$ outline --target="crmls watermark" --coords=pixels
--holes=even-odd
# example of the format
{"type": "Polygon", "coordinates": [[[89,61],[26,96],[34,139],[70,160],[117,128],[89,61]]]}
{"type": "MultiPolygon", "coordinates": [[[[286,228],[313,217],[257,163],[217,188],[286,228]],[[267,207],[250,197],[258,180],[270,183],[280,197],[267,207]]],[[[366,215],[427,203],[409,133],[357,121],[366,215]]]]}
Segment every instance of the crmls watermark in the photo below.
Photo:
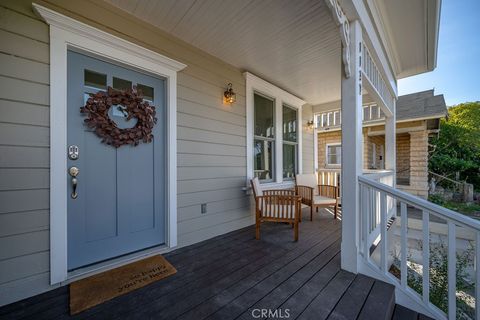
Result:
{"type": "Polygon", "coordinates": [[[253,309],[251,313],[253,318],[258,319],[286,319],[290,318],[290,309],[273,309],[275,310],[269,309],[253,309]]]}

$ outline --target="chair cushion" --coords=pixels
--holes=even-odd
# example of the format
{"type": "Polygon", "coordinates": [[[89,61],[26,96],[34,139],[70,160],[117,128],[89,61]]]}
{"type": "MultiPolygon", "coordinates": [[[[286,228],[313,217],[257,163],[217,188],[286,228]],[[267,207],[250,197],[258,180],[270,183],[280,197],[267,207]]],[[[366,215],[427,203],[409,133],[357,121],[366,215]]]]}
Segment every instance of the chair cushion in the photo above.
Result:
{"type": "Polygon", "coordinates": [[[336,199],[331,198],[318,195],[316,195],[315,197],[314,195],[313,203],[319,205],[335,205],[336,203],[336,199]]]}
{"type": "Polygon", "coordinates": [[[314,172],[313,174],[300,174],[296,175],[296,184],[300,186],[307,186],[313,188],[314,188],[314,195],[318,195],[318,189],[317,176],[314,172]]]}
{"type": "Polygon", "coordinates": [[[252,179],[254,191],[257,196],[263,196],[263,192],[260,185],[258,177],[254,177],[256,178],[252,179]]]}

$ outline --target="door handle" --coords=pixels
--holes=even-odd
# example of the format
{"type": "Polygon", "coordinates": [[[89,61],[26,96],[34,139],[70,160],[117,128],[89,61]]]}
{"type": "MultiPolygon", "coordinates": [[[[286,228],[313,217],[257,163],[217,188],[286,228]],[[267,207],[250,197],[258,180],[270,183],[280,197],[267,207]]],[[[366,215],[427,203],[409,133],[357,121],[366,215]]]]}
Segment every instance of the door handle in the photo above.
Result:
{"type": "Polygon", "coordinates": [[[72,178],[71,180],[72,186],[72,190],[71,197],[72,199],[76,199],[78,197],[77,188],[78,181],[77,176],[79,174],[79,170],[77,167],[73,166],[69,168],[69,173],[72,178]]]}

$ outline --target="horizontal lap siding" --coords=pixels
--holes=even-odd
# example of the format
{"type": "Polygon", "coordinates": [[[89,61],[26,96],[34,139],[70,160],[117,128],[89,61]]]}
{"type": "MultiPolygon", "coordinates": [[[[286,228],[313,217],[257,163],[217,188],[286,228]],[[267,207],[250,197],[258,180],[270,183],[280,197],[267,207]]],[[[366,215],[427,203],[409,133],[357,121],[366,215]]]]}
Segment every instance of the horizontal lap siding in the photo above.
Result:
{"type": "Polygon", "coordinates": [[[49,114],[49,38],[47,25],[34,16],[29,3],[18,1],[2,1],[0,7],[0,187],[0,305],[26,297],[49,289],[48,280],[49,274],[49,114]]]}
{"type": "MultiPolygon", "coordinates": [[[[249,208],[249,200],[242,189],[245,185],[246,170],[245,103],[244,91],[237,91],[237,102],[231,106],[222,104],[222,95],[225,88],[218,85],[223,80],[214,80],[211,76],[203,80],[203,74],[189,74],[181,72],[178,78],[178,127],[177,131],[178,145],[178,225],[179,241],[181,245],[193,243],[252,223],[249,208]],[[207,213],[202,214],[200,208],[203,203],[207,204],[207,213]]],[[[244,78],[238,72],[239,82],[244,78]]],[[[225,85],[230,80],[224,79],[225,85]]]]}
{"type": "MultiPolygon", "coordinates": [[[[314,134],[313,129],[308,129],[303,131],[302,136],[302,146],[303,150],[302,157],[302,165],[303,173],[314,173],[315,169],[314,161],[315,163],[314,154],[314,134]]],[[[307,123],[313,119],[312,105],[305,105],[302,109],[302,128],[307,128],[307,123]]]]}
{"type": "MultiPolygon", "coordinates": [[[[185,63],[188,67],[178,74],[177,131],[178,191],[178,238],[180,246],[200,241],[251,224],[252,218],[249,198],[242,189],[245,185],[246,169],[246,134],[245,81],[240,71],[207,54],[169,36],[103,2],[49,1],[51,8],[94,26],[185,63]],[[228,82],[232,83],[237,95],[237,102],[232,105],[222,104],[222,96],[228,82]],[[207,203],[207,213],[201,214],[202,203],[207,203]]],[[[49,284],[49,52],[48,26],[34,15],[29,1],[6,0],[0,4],[0,129],[0,248],[6,248],[0,252],[0,305],[33,295],[52,288],[49,284]]]]}

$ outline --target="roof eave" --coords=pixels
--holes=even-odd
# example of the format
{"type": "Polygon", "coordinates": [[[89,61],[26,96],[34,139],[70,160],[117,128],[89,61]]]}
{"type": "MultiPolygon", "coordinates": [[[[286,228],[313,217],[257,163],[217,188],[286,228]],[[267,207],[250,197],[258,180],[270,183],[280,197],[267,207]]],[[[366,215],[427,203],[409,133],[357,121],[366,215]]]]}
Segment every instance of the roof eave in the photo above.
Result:
{"type": "Polygon", "coordinates": [[[441,6],[441,0],[428,0],[427,5],[427,71],[433,71],[437,66],[438,44],[440,24],[441,6]]]}

